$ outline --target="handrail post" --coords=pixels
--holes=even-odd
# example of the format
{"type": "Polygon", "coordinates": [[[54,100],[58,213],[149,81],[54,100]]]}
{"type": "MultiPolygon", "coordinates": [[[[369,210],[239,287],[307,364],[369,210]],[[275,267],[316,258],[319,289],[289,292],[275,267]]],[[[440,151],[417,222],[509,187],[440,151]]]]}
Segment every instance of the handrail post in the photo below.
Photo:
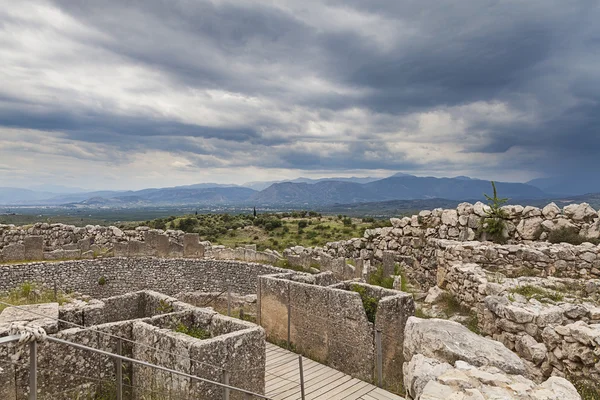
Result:
{"type": "MultiPolygon", "coordinates": [[[[116,396],[117,400],[122,400],[123,387],[122,370],[122,360],[118,358],[116,360],[116,389],[117,391],[116,396]]],[[[122,356],[122,340],[118,338],[117,345],[117,354],[122,356]]]]}
{"type": "MultiPolygon", "coordinates": [[[[230,375],[228,371],[224,370],[223,373],[223,382],[225,385],[229,385],[229,381],[230,375]]],[[[228,387],[224,387],[224,394],[223,399],[225,400],[229,400],[230,398],[230,391],[228,387]]]]}
{"type": "Polygon", "coordinates": [[[37,343],[38,342],[34,341],[30,343],[30,360],[29,381],[29,400],[37,400],[37,343]]]}
{"type": "Polygon", "coordinates": [[[227,293],[227,314],[230,318],[231,314],[231,286],[228,286],[227,293]]]}
{"type": "Polygon", "coordinates": [[[376,361],[377,383],[378,388],[383,386],[382,370],[383,368],[382,345],[382,332],[379,330],[375,330],[376,352],[376,361]]]}
{"type": "Polygon", "coordinates": [[[304,380],[303,367],[302,356],[300,355],[298,356],[299,362],[300,384],[301,394],[301,399],[304,400],[305,400],[305,393],[304,380]]]}

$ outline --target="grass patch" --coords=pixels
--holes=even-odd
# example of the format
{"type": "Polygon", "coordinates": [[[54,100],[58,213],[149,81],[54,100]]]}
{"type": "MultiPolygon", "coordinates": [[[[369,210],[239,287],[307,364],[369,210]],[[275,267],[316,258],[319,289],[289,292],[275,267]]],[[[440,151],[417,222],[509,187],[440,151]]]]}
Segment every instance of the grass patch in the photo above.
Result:
{"type": "Polygon", "coordinates": [[[382,287],[389,289],[393,289],[394,278],[390,276],[384,276],[383,266],[378,266],[376,271],[370,274],[368,281],[369,284],[382,287]]]}
{"type": "Polygon", "coordinates": [[[600,383],[585,379],[579,378],[568,377],[566,378],[574,385],[582,399],[583,400],[600,400],[600,383]]]}
{"type": "Polygon", "coordinates": [[[522,286],[519,286],[510,290],[510,293],[520,294],[528,299],[532,299],[541,300],[548,299],[557,302],[562,301],[564,298],[563,294],[559,293],[549,290],[531,285],[526,285],[522,286]]]}
{"type": "Polygon", "coordinates": [[[377,309],[379,300],[375,298],[368,295],[366,288],[359,285],[352,285],[352,291],[356,292],[360,295],[367,317],[370,322],[375,323],[377,309]]]}
{"type": "MultiPolygon", "coordinates": [[[[41,286],[31,282],[26,282],[1,296],[0,297],[0,301],[17,306],[57,302],[61,305],[70,301],[71,299],[64,292],[56,290],[56,293],[52,290],[47,289],[41,286]]],[[[0,303],[0,312],[9,306],[0,303]]]]}
{"type": "Polygon", "coordinates": [[[207,330],[197,327],[189,327],[180,322],[179,322],[175,328],[175,332],[182,333],[187,335],[201,340],[205,340],[211,338],[211,334],[207,330]]]}

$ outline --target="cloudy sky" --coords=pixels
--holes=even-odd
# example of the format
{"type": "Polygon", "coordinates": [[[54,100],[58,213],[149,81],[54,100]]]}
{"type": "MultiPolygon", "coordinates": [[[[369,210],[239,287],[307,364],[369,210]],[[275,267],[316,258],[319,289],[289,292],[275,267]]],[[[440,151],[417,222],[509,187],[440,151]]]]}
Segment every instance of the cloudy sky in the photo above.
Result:
{"type": "Polygon", "coordinates": [[[287,0],[116,0],[86,1],[0,0],[0,186],[30,186],[49,182],[87,188],[131,189],[215,181],[236,183],[307,176],[384,176],[398,171],[420,175],[446,176],[465,175],[490,179],[520,181],[567,172],[597,177],[600,166],[600,12],[599,0],[469,0],[430,1],[350,0],[341,1],[287,0]]]}

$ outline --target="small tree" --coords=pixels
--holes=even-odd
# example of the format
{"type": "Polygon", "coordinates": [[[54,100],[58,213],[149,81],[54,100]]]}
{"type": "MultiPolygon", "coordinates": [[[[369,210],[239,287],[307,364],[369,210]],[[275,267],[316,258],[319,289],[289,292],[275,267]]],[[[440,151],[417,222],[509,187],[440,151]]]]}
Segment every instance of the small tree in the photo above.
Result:
{"type": "Polygon", "coordinates": [[[494,181],[491,181],[493,192],[493,198],[484,193],[484,195],[488,202],[489,209],[485,210],[486,217],[482,218],[481,224],[483,231],[489,234],[494,241],[499,242],[504,242],[503,232],[506,226],[505,221],[507,214],[501,207],[508,201],[508,198],[498,198],[497,191],[494,181]]]}

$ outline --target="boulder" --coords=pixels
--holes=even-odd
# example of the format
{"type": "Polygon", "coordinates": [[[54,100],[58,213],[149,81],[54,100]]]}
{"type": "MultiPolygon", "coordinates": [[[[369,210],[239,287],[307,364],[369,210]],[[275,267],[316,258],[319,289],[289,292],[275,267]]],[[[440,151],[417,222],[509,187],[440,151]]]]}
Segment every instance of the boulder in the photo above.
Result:
{"type": "MultiPolygon", "coordinates": [[[[485,400],[489,399],[500,400],[577,400],[581,399],[575,387],[564,378],[552,377],[542,384],[538,385],[523,376],[506,374],[493,367],[475,367],[467,363],[457,361],[454,368],[446,369],[440,374],[424,371],[423,376],[413,376],[410,382],[414,382],[415,394],[407,393],[416,400],[485,400]],[[421,388],[420,382],[428,377],[431,379],[421,388]]],[[[422,368],[412,370],[416,373],[424,370],[422,368]]]]}
{"type": "Polygon", "coordinates": [[[404,360],[410,360],[415,354],[421,354],[427,357],[452,363],[459,359],[476,366],[494,366],[507,373],[516,374],[525,374],[526,367],[523,361],[516,355],[499,342],[484,338],[472,332],[465,327],[456,322],[438,319],[420,319],[416,317],[409,317],[405,329],[404,360]]]}
{"type": "Polygon", "coordinates": [[[544,207],[542,210],[542,214],[545,218],[550,219],[552,219],[561,213],[561,209],[553,202],[544,207]]]}
{"type": "Polygon", "coordinates": [[[542,230],[541,225],[544,220],[540,217],[534,217],[530,218],[522,219],[516,228],[517,231],[522,239],[527,240],[533,240],[537,239],[542,230]]]}
{"type": "Polygon", "coordinates": [[[487,216],[487,213],[490,209],[490,207],[481,202],[478,202],[473,205],[473,211],[476,215],[480,217],[484,217],[487,216]]]}
{"type": "Polygon", "coordinates": [[[425,303],[432,304],[434,304],[440,301],[446,292],[437,286],[434,286],[429,289],[426,299],[425,297],[425,303]]]}
{"type": "Polygon", "coordinates": [[[27,326],[43,328],[48,333],[54,333],[58,332],[59,307],[58,303],[43,303],[45,304],[25,305],[19,306],[19,308],[13,307],[8,307],[0,313],[0,336],[3,336],[2,332],[7,331],[11,324],[14,323],[27,326]]]}
{"type": "Polygon", "coordinates": [[[457,226],[458,222],[458,215],[457,211],[452,209],[453,210],[443,210],[441,218],[442,224],[453,227],[457,226]]]}
{"type": "Polygon", "coordinates": [[[454,368],[453,366],[445,362],[443,362],[417,354],[407,363],[405,362],[403,366],[404,384],[405,389],[408,395],[415,399],[419,399],[425,386],[426,386],[429,381],[434,380],[445,372],[454,368]]]}
{"type": "Polygon", "coordinates": [[[587,203],[582,203],[580,204],[571,204],[564,207],[563,211],[566,216],[575,221],[579,221],[590,220],[597,216],[597,212],[587,203]]]}

